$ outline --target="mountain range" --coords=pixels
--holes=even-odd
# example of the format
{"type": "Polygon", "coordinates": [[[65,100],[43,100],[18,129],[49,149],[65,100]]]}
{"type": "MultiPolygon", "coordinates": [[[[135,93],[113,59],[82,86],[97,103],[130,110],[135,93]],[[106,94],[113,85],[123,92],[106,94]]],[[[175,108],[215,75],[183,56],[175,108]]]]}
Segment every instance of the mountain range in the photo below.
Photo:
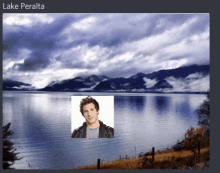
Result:
{"type": "MultiPolygon", "coordinates": [[[[92,75],[87,77],[83,77],[79,76],[72,79],[69,79],[57,82],[56,80],[52,82],[44,88],[38,90],[43,91],[58,91],[81,92],[207,92],[210,88],[210,65],[192,65],[190,66],[180,67],[175,69],[163,70],[157,71],[149,74],[139,73],[133,76],[126,78],[122,77],[116,78],[112,78],[102,75],[92,75]]],[[[10,85],[3,80],[3,90],[11,88],[11,90],[18,90],[19,86],[24,89],[29,87],[30,91],[30,84],[21,83],[14,81],[17,85],[10,85]]]]}
{"type": "Polygon", "coordinates": [[[15,81],[8,79],[4,80],[3,81],[3,90],[17,90],[24,91],[31,90],[35,90],[35,87],[31,86],[31,84],[23,83],[24,82],[15,81]]]}

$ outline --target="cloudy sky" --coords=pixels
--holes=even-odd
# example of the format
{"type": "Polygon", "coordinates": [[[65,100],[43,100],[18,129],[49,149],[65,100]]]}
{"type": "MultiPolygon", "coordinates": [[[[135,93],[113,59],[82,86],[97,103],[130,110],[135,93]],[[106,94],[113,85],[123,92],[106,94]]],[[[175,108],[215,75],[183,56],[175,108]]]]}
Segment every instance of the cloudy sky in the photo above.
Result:
{"type": "Polygon", "coordinates": [[[193,64],[201,65],[210,63],[209,57],[210,43],[210,27],[209,14],[149,14],[145,13],[123,14],[101,14],[77,14],[41,14],[28,13],[22,14],[15,14],[5,13],[3,16],[3,79],[10,79],[32,84],[37,88],[42,88],[52,81],[67,79],[82,75],[106,75],[110,77],[129,77],[139,72],[149,73],[163,69],[170,69],[193,64]]]}

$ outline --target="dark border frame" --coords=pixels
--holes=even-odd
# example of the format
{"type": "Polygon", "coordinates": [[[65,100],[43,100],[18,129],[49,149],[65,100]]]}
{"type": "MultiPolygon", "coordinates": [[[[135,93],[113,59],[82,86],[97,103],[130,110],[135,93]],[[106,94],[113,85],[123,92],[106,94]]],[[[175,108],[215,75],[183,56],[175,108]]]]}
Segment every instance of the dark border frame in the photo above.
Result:
{"type": "MultiPolygon", "coordinates": [[[[220,144],[219,135],[220,127],[218,123],[220,120],[218,113],[218,100],[219,93],[218,89],[220,88],[218,80],[219,65],[219,59],[217,53],[219,45],[217,44],[218,38],[218,31],[220,31],[219,24],[219,7],[220,3],[216,0],[186,0],[182,1],[172,0],[112,0],[108,1],[102,0],[64,0],[60,1],[44,0],[39,0],[35,1],[31,0],[3,0],[4,3],[22,3],[33,4],[37,2],[45,5],[45,10],[3,10],[3,5],[1,2],[0,6],[1,14],[4,13],[111,13],[177,13],[210,13],[210,71],[211,111],[212,118],[211,123],[211,164],[209,172],[212,171],[220,170],[218,163],[220,163],[220,159],[219,155],[220,147],[219,149],[220,144]]],[[[38,172],[51,171],[53,170],[30,170],[38,172]]],[[[2,91],[1,93],[0,105],[2,106],[2,91]]],[[[2,71],[2,59],[0,62],[1,73],[2,71]]],[[[168,172],[171,170],[160,170],[164,172],[168,172]]],[[[2,52],[3,44],[1,44],[1,56],[2,52]]],[[[134,172],[136,170],[127,170],[130,172],[134,172]]],[[[2,90],[2,85],[0,85],[0,89],[2,90]]],[[[183,170],[181,171],[188,172],[187,170],[183,170]]],[[[2,140],[2,132],[0,137],[2,140]]],[[[18,170],[16,171],[20,172],[23,170],[18,170]]],[[[89,170],[81,170],[84,172],[89,170]]],[[[1,116],[2,114],[2,107],[1,108],[1,116]]],[[[1,25],[2,23],[2,16],[1,18],[1,25]]],[[[2,74],[1,76],[1,83],[2,81],[2,74]]],[[[2,123],[2,117],[1,119],[1,125],[2,123]]],[[[94,169],[89,171],[95,171],[94,169]]],[[[147,170],[151,172],[153,170],[147,170]]],[[[1,34],[2,32],[2,26],[1,29],[1,34]]],[[[2,156],[1,159],[2,164],[2,156]]],[[[10,172],[10,170],[6,170],[10,172]]],[[[1,38],[2,40],[2,33],[1,38]]],[[[1,144],[2,147],[2,141],[1,144]]]]}

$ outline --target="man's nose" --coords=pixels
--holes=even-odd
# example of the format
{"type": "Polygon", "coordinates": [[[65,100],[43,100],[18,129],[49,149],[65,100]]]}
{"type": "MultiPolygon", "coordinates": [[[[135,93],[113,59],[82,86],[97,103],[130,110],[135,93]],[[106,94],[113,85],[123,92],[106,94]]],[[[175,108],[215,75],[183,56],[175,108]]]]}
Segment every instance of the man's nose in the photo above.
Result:
{"type": "Polygon", "coordinates": [[[91,112],[89,110],[88,112],[88,116],[90,117],[91,116],[91,112]]]}

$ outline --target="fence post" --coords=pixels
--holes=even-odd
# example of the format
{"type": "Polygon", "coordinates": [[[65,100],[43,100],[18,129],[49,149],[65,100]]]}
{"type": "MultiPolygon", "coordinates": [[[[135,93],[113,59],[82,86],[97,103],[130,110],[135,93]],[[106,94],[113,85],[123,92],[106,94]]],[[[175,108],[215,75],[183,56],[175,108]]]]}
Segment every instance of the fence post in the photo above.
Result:
{"type": "Polygon", "coordinates": [[[98,159],[97,164],[97,169],[100,169],[100,159],[98,159]]]}
{"type": "Polygon", "coordinates": [[[155,149],[156,148],[152,147],[152,161],[154,164],[154,153],[155,149]]]}
{"type": "Polygon", "coordinates": [[[137,157],[136,154],[136,145],[135,148],[135,157],[137,157]]]}
{"type": "Polygon", "coordinates": [[[200,142],[198,142],[198,154],[200,154],[200,142]]]}

